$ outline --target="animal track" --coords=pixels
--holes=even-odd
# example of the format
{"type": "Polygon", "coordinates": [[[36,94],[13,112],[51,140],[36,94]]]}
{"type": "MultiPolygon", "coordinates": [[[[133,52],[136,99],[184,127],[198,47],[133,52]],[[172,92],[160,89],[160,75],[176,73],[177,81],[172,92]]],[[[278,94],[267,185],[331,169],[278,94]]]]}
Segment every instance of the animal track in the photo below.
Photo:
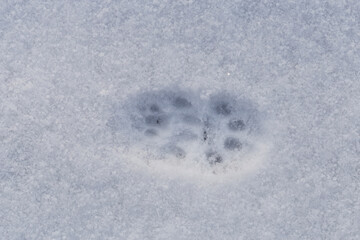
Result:
{"type": "Polygon", "coordinates": [[[185,98],[183,97],[176,97],[174,101],[173,102],[173,106],[175,106],[177,108],[187,108],[191,107],[192,104],[185,98]]]}
{"type": "Polygon", "coordinates": [[[231,107],[229,103],[224,101],[218,101],[220,102],[215,102],[214,111],[215,109],[215,111],[218,115],[222,115],[226,116],[230,115],[232,111],[231,112],[231,107]]]}
{"type": "MultiPolygon", "coordinates": [[[[249,160],[251,154],[255,154],[258,144],[257,140],[260,133],[261,123],[256,109],[250,102],[236,98],[226,93],[221,93],[203,97],[191,91],[159,90],[161,91],[146,92],[129,98],[126,104],[129,120],[128,137],[133,139],[130,145],[142,149],[141,151],[150,155],[146,157],[148,164],[159,159],[165,163],[190,166],[201,169],[208,169],[213,173],[226,169],[230,169],[231,167],[249,160]],[[171,159],[177,160],[174,163],[171,159]]],[[[116,123],[116,115],[109,120],[109,126],[120,126],[116,123]]],[[[112,130],[117,131],[117,127],[112,130]]]]}
{"type": "Polygon", "coordinates": [[[244,124],[243,120],[239,119],[233,119],[228,122],[228,128],[233,131],[240,131],[244,130],[245,126],[245,122],[244,124]]]}
{"type": "Polygon", "coordinates": [[[145,120],[146,125],[154,127],[165,127],[167,124],[169,120],[167,116],[165,115],[149,115],[147,116],[146,116],[144,120],[145,120]]]}
{"type": "Polygon", "coordinates": [[[237,138],[231,137],[227,137],[224,142],[224,148],[231,151],[238,150],[239,152],[242,148],[242,145],[239,139],[237,138]]]}
{"type": "Polygon", "coordinates": [[[222,162],[223,160],[221,156],[221,155],[216,152],[211,151],[206,153],[207,160],[211,165],[216,164],[218,164],[222,162]]]}

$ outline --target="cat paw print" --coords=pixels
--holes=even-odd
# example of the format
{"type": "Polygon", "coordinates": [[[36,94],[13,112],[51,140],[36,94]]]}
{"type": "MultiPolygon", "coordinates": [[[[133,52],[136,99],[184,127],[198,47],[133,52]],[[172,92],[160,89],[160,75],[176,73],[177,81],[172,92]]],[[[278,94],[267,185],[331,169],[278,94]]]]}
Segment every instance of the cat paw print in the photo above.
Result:
{"type": "MultiPolygon", "coordinates": [[[[137,149],[138,157],[137,161],[143,158],[147,165],[161,166],[170,165],[180,172],[185,169],[203,174],[221,174],[231,171],[242,171],[238,169],[246,169],[246,164],[253,166],[254,156],[258,155],[261,138],[261,119],[257,110],[249,101],[236,98],[226,93],[217,93],[206,95],[188,90],[175,91],[166,89],[160,91],[144,92],[130,98],[126,115],[130,118],[123,125],[128,131],[129,147],[137,149]]],[[[113,117],[110,121],[116,121],[113,117]]]]}

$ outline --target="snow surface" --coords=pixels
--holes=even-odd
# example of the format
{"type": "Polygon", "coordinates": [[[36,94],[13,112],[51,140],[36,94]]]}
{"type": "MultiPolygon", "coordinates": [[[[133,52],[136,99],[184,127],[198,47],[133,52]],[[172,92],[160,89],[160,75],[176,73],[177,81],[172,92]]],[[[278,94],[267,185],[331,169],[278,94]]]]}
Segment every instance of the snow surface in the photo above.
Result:
{"type": "MultiPolygon", "coordinates": [[[[360,2],[355,0],[300,1],[266,0],[218,1],[187,0],[167,1],[126,1],[96,0],[92,1],[0,0],[0,239],[80,239],[317,239],[360,239],[360,2]],[[200,119],[201,124],[205,124],[203,116],[210,116],[214,142],[211,146],[225,152],[230,160],[246,161],[228,177],[227,172],[220,174],[202,170],[195,155],[205,158],[207,149],[200,140],[180,146],[186,154],[168,163],[175,156],[167,155],[166,143],[174,143],[175,130],[186,125],[177,121],[180,113],[200,119]],[[173,110],[182,102],[159,101],[171,117],[166,128],[156,129],[163,134],[153,140],[141,130],[154,123],[141,109],[141,101],[148,103],[148,96],[158,91],[179,94],[190,99],[192,110],[173,110]],[[243,104],[250,107],[244,112],[257,117],[253,123],[258,131],[253,135],[232,135],[228,120],[215,113],[210,97],[227,93],[234,98],[234,109],[243,104]],[[247,157],[240,152],[223,150],[227,136],[251,142],[247,157]],[[161,161],[156,158],[164,153],[161,161]]],[[[193,127],[191,132],[201,138],[202,127],[193,127]]]]}

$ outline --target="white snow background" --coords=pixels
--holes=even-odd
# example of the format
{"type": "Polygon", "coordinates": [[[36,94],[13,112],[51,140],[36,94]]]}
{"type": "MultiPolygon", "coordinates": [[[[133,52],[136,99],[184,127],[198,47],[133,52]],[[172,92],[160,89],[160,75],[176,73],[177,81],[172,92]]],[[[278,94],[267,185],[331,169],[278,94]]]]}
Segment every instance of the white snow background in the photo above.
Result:
{"type": "MultiPolygon", "coordinates": [[[[192,0],[157,1],[65,0],[59,1],[23,0],[0,0],[0,240],[81,239],[131,239],[135,240],[158,239],[278,239],[360,240],[360,2],[356,0],[303,1],[265,0],[214,1],[192,0]],[[267,134],[271,149],[263,156],[261,166],[245,177],[217,181],[177,175],[176,169],[157,172],[136,166],[129,157],[126,139],[107,125],[116,109],[126,109],[129,97],[142,91],[168,88],[175,85],[196,91],[229,92],[252,102],[268,123],[267,134]]],[[[128,118],[125,110],[119,119],[128,118]]]]}

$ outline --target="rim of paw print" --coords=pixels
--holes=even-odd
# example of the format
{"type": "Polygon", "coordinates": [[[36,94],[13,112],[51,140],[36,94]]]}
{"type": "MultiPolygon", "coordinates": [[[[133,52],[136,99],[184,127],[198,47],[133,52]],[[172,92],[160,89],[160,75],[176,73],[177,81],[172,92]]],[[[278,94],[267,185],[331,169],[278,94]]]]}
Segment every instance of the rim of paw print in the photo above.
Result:
{"type": "Polygon", "coordinates": [[[267,120],[264,114],[258,111],[252,102],[235,96],[224,91],[205,94],[201,91],[164,89],[153,91],[145,91],[129,96],[123,104],[119,106],[110,119],[108,125],[113,132],[118,133],[118,137],[122,138],[127,147],[127,151],[122,153],[122,157],[133,163],[136,168],[155,173],[159,173],[174,177],[198,178],[218,181],[230,177],[244,177],[261,167],[271,147],[271,143],[267,137],[266,124],[267,120]]]}

